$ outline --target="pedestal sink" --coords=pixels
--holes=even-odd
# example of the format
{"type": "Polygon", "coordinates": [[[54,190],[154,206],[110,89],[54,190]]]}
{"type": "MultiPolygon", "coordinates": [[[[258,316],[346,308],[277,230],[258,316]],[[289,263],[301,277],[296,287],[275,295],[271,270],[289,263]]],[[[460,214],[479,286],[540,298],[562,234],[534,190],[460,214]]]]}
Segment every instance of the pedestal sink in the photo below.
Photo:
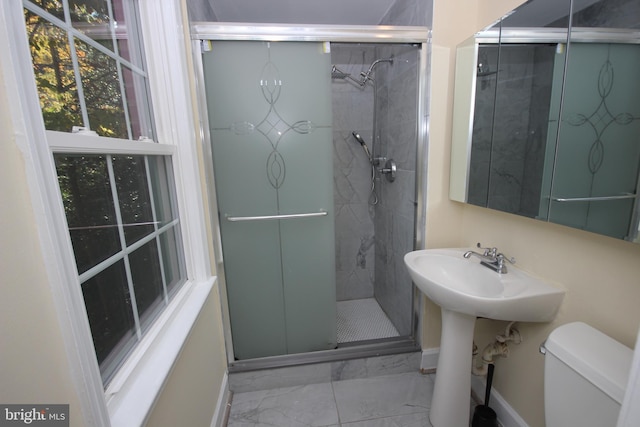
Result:
{"type": "Polygon", "coordinates": [[[554,319],[564,296],[564,291],[531,276],[516,267],[510,266],[508,273],[500,274],[484,266],[475,258],[466,259],[462,256],[468,249],[432,249],[414,251],[405,255],[405,263],[415,284],[424,294],[441,307],[442,315],[442,336],[435,384],[430,413],[431,424],[435,427],[465,427],[469,425],[472,351],[474,327],[477,316],[499,320],[527,322],[546,322],[554,319]]]}

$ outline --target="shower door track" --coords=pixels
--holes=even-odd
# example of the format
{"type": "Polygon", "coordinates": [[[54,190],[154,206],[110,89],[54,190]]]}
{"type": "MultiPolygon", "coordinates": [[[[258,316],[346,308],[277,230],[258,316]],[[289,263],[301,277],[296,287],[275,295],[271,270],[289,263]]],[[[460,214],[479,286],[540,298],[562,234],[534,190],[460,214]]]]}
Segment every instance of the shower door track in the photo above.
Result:
{"type": "Polygon", "coordinates": [[[305,353],[281,355],[258,358],[254,359],[236,360],[230,362],[228,368],[230,373],[266,369],[270,369],[320,363],[324,363],[371,357],[373,357],[420,351],[420,346],[412,337],[402,337],[393,339],[378,340],[367,342],[357,342],[344,344],[340,344],[337,349],[317,351],[305,353]]]}
{"type": "Polygon", "coordinates": [[[206,102],[201,52],[211,47],[206,43],[212,41],[293,41],[385,44],[415,44],[421,46],[418,85],[417,122],[418,120],[416,183],[416,211],[414,229],[414,249],[424,249],[424,240],[426,217],[427,142],[428,138],[427,114],[428,82],[427,78],[429,67],[427,59],[432,30],[427,27],[397,26],[374,26],[304,25],[202,22],[193,22],[191,26],[192,54],[195,69],[202,148],[205,159],[205,177],[209,200],[209,214],[213,230],[216,268],[220,290],[220,301],[224,323],[223,327],[229,372],[238,372],[353,359],[420,351],[420,347],[422,296],[419,290],[413,285],[412,330],[413,335],[400,337],[340,344],[336,349],[241,360],[235,360],[234,356],[221,247],[220,229],[215,191],[215,185],[206,102]]]}

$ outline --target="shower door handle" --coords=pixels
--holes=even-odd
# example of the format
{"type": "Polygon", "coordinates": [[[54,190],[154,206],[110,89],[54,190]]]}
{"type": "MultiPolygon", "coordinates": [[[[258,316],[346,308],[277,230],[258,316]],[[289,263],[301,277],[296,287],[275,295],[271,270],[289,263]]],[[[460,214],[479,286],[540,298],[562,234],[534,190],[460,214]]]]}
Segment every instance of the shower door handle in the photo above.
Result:
{"type": "Polygon", "coordinates": [[[251,221],[268,220],[274,220],[287,219],[302,218],[317,217],[329,215],[327,211],[322,210],[318,212],[307,213],[287,214],[272,215],[260,216],[231,216],[225,215],[226,219],[231,222],[251,221]]]}

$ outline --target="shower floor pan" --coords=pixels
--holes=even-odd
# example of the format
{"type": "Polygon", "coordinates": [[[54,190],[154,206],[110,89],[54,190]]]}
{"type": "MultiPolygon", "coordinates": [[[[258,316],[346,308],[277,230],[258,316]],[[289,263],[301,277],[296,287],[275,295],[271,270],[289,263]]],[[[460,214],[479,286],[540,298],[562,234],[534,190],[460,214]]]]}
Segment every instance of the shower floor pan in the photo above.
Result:
{"type": "Polygon", "coordinates": [[[398,332],[386,315],[378,303],[374,298],[367,298],[365,299],[337,301],[337,341],[339,344],[344,343],[376,339],[396,337],[400,336],[398,332]]]}

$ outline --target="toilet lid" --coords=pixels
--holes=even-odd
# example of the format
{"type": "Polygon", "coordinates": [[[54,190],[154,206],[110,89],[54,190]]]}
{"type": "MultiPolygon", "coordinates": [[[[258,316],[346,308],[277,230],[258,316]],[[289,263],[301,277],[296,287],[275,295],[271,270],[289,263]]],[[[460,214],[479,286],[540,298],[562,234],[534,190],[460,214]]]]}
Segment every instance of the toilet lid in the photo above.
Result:
{"type": "Polygon", "coordinates": [[[633,351],[617,341],[588,325],[581,322],[575,322],[560,326],[551,333],[545,343],[546,351],[551,353],[619,403],[623,400],[633,357],[633,351]]]}

